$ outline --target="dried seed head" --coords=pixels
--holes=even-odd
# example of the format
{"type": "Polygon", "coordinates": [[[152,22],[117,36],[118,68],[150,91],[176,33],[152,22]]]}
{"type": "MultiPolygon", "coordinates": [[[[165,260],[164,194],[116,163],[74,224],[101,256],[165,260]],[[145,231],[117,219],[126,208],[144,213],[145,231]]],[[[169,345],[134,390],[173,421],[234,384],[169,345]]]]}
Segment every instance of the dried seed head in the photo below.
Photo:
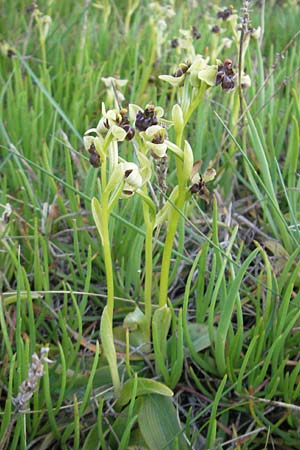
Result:
{"type": "Polygon", "coordinates": [[[38,381],[44,374],[44,370],[43,363],[49,363],[53,362],[46,357],[50,348],[43,347],[40,352],[40,358],[35,352],[32,356],[31,364],[28,370],[28,375],[27,379],[23,381],[19,388],[18,396],[13,399],[13,403],[18,411],[19,411],[25,408],[27,402],[30,400],[38,386],[38,381]]]}
{"type": "Polygon", "coordinates": [[[168,157],[167,155],[161,158],[155,158],[156,172],[157,182],[160,190],[159,201],[159,205],[160,209],[162,208],[165,203],[165,195],[167,191],[167,181],[168,161],[168,157]]]}

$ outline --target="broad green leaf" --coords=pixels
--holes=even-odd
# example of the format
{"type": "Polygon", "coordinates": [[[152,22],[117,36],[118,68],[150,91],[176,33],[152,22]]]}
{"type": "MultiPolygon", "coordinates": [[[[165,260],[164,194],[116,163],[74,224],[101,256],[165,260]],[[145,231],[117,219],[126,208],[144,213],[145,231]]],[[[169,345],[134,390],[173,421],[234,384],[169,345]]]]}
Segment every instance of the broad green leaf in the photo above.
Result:
{"type": "Polygon", "coordinates": [[[150,450],[172,450],[176,448],[183,450],[188,448],[185,440],[183,436],[182,429],[178,420],[177,412],[170,398],[154,394],[142,398],[142,403],[138,415],[138,421],[142,435],[150,450]]]}
{"type": "Polygon", "coordinates": [[[130,413],[131,406],[129,405],[122,409],[121,413],[117,415],[117,416],[112,425],[111,431],[109,434],[109,448],[112,450],[119,450],[122,448],[121,443],[125,441],[126,447],[122,447],[128,449],[132,443],[134,439],[132,436],[132,425],[136,422],[137,418],[137,414],[140,406],[140,399],[135,399],[132,409],[130,413]]]}
{"type": "Polygon", "coordinates": [[[155,359],[156,369],[158,373],[163,375],[165,381],[169,384],[170,378],[169,373],[166,365],[167,353],[167,340],[168,332],[170,327],[171,319],[172,314],[170,308],[165,305],[154,312],[152,321],[153,343],[155,359]]]}
{"type": "Polygon", "coordinates": [[[171,312],[170,308],[165,305],[154,312],[152,321],[153,333],[157,339],[162,356],[166,358],[167,350],[167,338],[170,326],[171,320],[171,312]]]}
{"type": "Polygon", "coordinates": [[[137,306],[134,311],[126,315],[123,322],[123,327],[129,329],[130,337],[130,341],[132,345],[137,346],[145,345],[149,344],[148,342],[147,321],[145,316],[138,306],[137,306]]]}
{"type": "Polygon", "coordinates": [[[120,386],[120,381],[117,364],[117,359],[116,352],[114,344],[113,332],[111,322],[108,311],[107,306],[105,306],[102,315],[100,329],[100,333],[102,345],[103,349],[111,371],[112,379],[116,394],[120,386]]]}
{"type": "Polygon", "coordinates": [[[189,323],[188,326],[189,335],[193,346],[195,351],[198,352],[202,351],[211,346],[211,342],[210,340],[208,326],[203,324],[193,323],[189,323]]]}
{"type": "MultiPolygon", "coordinates": [[[[148,394],[158,394],[162,396],[169,396],[167,397],[173,396],[173,391],[163,384],[155,380],[144,378],[137,378],[137,388],[136,395],[137,397],[148,394]]],[[[123,386],[120,397],[117,403],[117,406],[122,406],[128,403],[132,396],[132,392],[135,380],[130,378],[123,386]]]]}

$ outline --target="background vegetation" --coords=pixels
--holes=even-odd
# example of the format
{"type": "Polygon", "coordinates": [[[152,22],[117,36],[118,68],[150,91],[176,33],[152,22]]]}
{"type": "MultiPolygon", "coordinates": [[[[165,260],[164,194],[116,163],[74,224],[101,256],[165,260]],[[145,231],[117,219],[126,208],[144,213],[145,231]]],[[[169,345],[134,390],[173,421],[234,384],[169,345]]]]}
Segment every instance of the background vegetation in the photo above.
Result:
{"type": "MultiPolygon", "coordinates": [[[[25,0],[0,1],[1,52],[0,67],[0,143],[0,237],[1,284],[0,321],[0,449],[94,449],[98,448],[201,449],[299,449],[300,367],[299,351],[300,333],[300,264],[299,125],[300,117],[299,2],[287,1],[250,2],[251,26],[264,28],[263,40],[250,42],[245,68],[253,83],[244,94],[250,112],[237,129],[233,116],[233,93],[215,87],[189,120],[186,136],[197,160],[202,159],[204,169],[212,165],[218,174],[209,187],[215,198],[209,205],[195,197],[182,212],[174,248],[168,293],[173,322],[166,336],[161,322],[159,341],[164,343],[166,373],[157,366],[156,356],[128,343],[122,320],[138,305],[143,309],[145,231],[140,197],[119,201],[110,224],[115,290],[114,320],[120,376],[125,388],[116,402],[109,370],[99,342],[100,317],[106,302],[106,284],[103,253],[91,213],[91,198],[97,194],[99,171],[90,166],[81,138],[86,130],[98,123],[102,100],[110,107],[102,77],[114,76],[130,80],[124,89],[125,103],[162,105],[169,120],[177,92],[157,76],[171,73],[186,56],[172,47],[171,40],[180,37],[180,30],[195,26],[201,37],[193,42],[197,52],[209,57],[215,37],[210,28],[216,23],[216,6],[223,2],[174,2],[175,15],[167,23],[159,55],[155,31],[157,25],[146,1],[39,1],[40,16],[35,19],[33,6],[25,0]],[[24,412],[12,404],[27,376],[33,353],[47,346],[53,364],[45,365],[44,374],[24,412]]],[[[157,305],[165,231],[164,227],[153,242],[153,306],[157,305]]],[[[219,59],[231,58],[237,68],[239,54],[234,46],[222,50],[219,59]]],[[[122,146],[123,154],[130,159],[132,148],[129,143],[122,146]]],[[[239,17],[243,15],[241,0],[234,3],[239,17]]],[[[170,170],[168,185],[174,183],[174,171],[170,170]]]]}

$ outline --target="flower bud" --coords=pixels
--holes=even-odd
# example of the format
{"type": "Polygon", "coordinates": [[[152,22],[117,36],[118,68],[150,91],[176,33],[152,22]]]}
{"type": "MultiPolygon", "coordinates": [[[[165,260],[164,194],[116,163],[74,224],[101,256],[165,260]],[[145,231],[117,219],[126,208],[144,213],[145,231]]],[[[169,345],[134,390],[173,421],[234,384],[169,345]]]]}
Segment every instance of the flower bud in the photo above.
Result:
{"type": "Polygon", "coordinates": [[[194,162],[194,158],[192,149],[188,141],[185,141],[184,149],[183,164],[183,174],[184,180],[187,181],[190,179],[193,167],[194,162]]]}
{"type": "Polygon", "coordinates": [[[177,135],[178,135],[182,132],[184,124],[183,113],[181,107],[177,104],[173,106],[172,111],[172,120],[174,124],[174,128],[177,135]]]}

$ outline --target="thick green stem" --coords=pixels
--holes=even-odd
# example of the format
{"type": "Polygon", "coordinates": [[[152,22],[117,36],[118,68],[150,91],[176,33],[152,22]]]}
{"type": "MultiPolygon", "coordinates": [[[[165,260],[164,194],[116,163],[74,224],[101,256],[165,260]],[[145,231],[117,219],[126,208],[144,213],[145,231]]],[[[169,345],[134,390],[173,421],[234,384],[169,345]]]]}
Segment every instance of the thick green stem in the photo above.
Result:
{"type": "Polygon", "coordinates": [[[109,229],[108,225],[109,219],[107,211],[108,211],[108,200],[106,195],[104,194],[102,198],[102,212],[103,212],[102,216],[103,230],[102,229],[103,237],[103,248],[105,268],[106,273],[107,293],[107,304],[109,315],[113,319],[114,299],[114,293],[113,272],[111,254],[109,235],[109,229]]]}
{"type": "MultiPolygon", "coordinates": [[[[163,255],[161,272],[160,281],[159,304],[160,307],[164,306],[167,302],[169,279],[170,265],[174,239],[176,232],[180,216],[180,212],[184,205],[186,194],[185,180],[183,180],[182,173],[182,161],[178,158],[176,158],[176,165],[177,171],[179,192],[178,197],[175,203],[176,208],[172,208],[172,210],[169,217],[166,234],[166,238],[163,255]]],[[[176,136],[176,144],[180,149],[183,135],[183,129],[182,132],[176,136]]]]}
{"type": "MultiPolygon", "coordinates": [[[[160,282],[159,305],[161,307],[167,303],[167,298],[169,279],[170,265],[174,239],[176,232],[181,212],[184,206],[187,190],[187,180],[183,175],[182,161],[177,157],[176,163],[178,182],[178,196],[175,202],[175,206],[170,213],[167,227],[166,238],[163,255],[161,273],[160,282]]],[[[184,115],[184,123],[181,132],[176,135],[176,143],[177,147],[181,148],[184,131],[184,129],[190,118],[193,113],[203,98],[204,97],[207,86],[203,81],[200,86],[199,90],[193,99],[184,115]]]]}
{"type": "Polygon", "coordinates": [[[181,189],[179,193],[179,196],[176,202],[176,208],[177,209],[173,208],[169,218],[167,227],[166,238],[163,255],[161,273],[160,282],[159,305],[160,307],[164,306],[167,302],[167,298],[169,279],[170,265],[174,239],[177,228],[178,223],[180,216],[180,212],[184,206],[185,198],[185,190],[181,189]]]}
{"type": "Polygon", "coordinates": [[[190,118],[193,113],[204,96],[207,87],[206,83],[203,82],[202,81],[198,92],[190,104],[190,105],[185,115],[184,120],[184,128],[188,122],[190,118]]]}
{"type": "Polygon", "coordinates": [[[106,192],[106,159],[102,162],[101,171],[102,205],[102,239],[104,259],[107,288],[107,304],[101,322],[101,337],[102,343],[110,369],[116,397],[118,396],[120,389],[120,381],[117,364],[117,357],[114,344],[113,331],[114,292],[113,269],[112,263],[109,230],[109,193],[106,192]]]}
{"type": "Polygon", "coordinates": [[[145,311],[145,315],[147,326],[147,338],[150,342],[150,331],[152,311],[152,280],[153,274],[152,247],[153,229],[153,225],[150,219],[149,211],[149,207],[144,202],[143,206],[145,223],[146,227],[145,250],[145,284],[144,293],[145,311]]]}

